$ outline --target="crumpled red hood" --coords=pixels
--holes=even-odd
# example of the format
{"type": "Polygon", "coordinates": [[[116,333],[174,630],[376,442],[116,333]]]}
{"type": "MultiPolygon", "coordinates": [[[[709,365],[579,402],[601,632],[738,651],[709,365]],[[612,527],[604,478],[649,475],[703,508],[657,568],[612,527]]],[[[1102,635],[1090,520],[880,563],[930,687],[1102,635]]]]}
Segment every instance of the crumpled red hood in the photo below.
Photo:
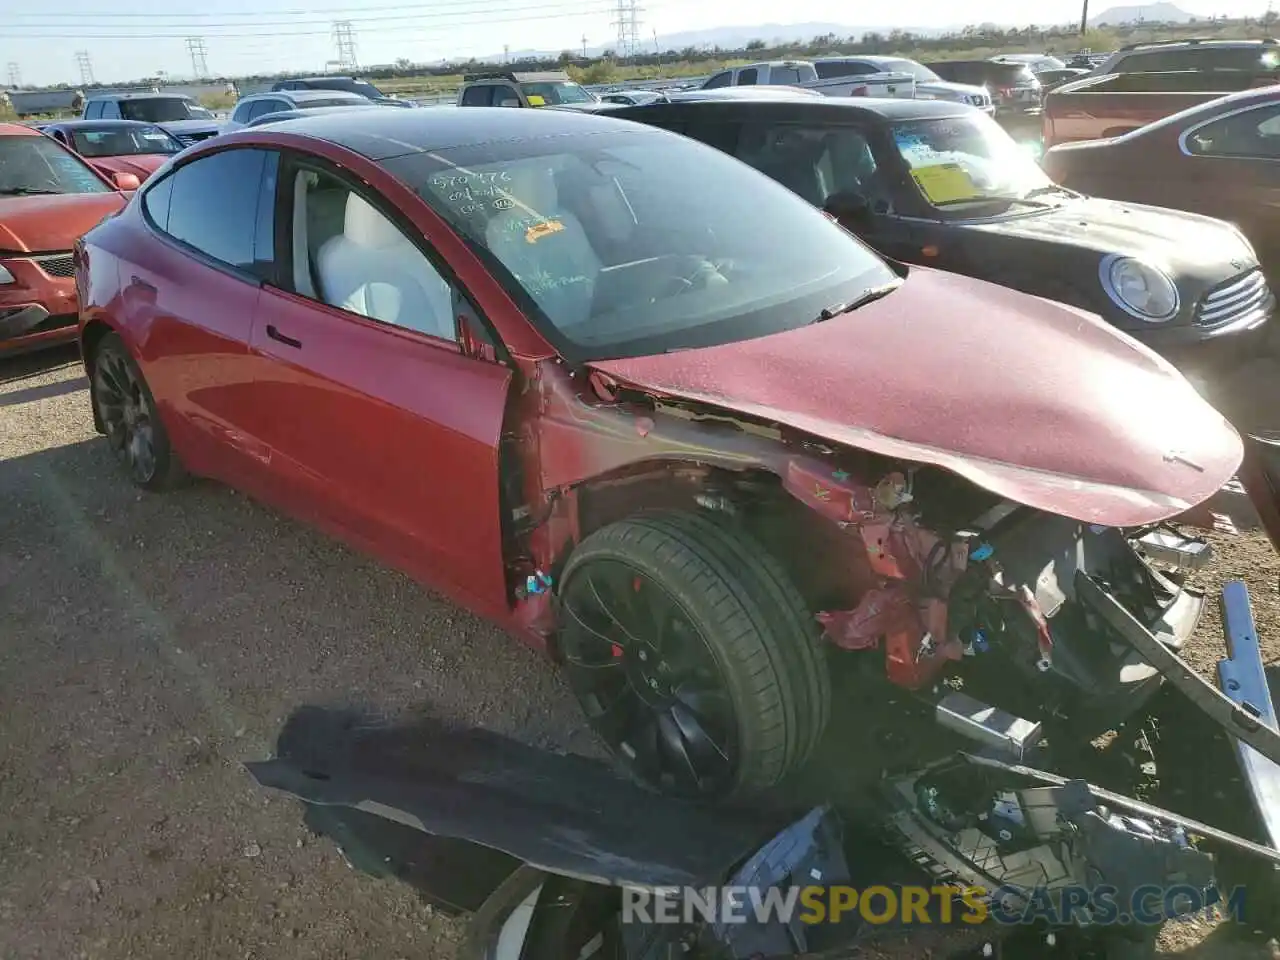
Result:
{"type": "Polygon", "coordinates": [[[1091,314],[966,277],[916,267],[901,289],[852,313],[795,330],[723,346],[590,364],[595,368],[638,388],[780,423],[835,443],[950,469],[986,489],[1024,504],[1091,523],[1128,527],[1171,517],[1208,498],[1231,478],[1243,458],[1242,439],[1168,362],[1091,314]]]}
{"type": "Polygon", "coordinates": [[[171,157],[157,153],[156,155],[135,155],[111,157],[97,157],[89,161],[92,165],[109,178],[112,173],[128,173],[137,176],[142,183],[171,157]]]}
{"type": "Polygon", "coordinates": [[[122,209],[128,200],[119,191],[95,194],[79,194],[0,197],[0,250],[15,252],[58,252],[72,250],[73,242],[106,217],[122,209]]]}

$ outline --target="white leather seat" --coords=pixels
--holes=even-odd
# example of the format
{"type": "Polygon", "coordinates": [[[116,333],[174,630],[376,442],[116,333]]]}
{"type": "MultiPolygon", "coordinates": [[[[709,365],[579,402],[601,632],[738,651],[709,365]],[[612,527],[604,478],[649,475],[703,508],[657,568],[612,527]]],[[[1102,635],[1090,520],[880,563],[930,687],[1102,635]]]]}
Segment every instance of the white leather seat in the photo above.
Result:
{"type": "Polygon", "coordinates": [[[387,218],[360,197],[352,192],[346,202],[343,233],[326,240],[315,257],[319,294],[326,303],[377,320],[451,340],[456,339],[450,286],[420,251],[387,218]]]}
{"type": "Polygon", "coordinates": [[[572,325],[586,320],[590,314],[594,285],[602,265],[581,223],[575,215],[560,206],[553,171],[533,161],[513,166],[510,170],[511,180],[500,185],[515,203],[513,207],[498,214],[486,225],[485,235],[487,248],[513,273],[556,325],[572,325]]]}

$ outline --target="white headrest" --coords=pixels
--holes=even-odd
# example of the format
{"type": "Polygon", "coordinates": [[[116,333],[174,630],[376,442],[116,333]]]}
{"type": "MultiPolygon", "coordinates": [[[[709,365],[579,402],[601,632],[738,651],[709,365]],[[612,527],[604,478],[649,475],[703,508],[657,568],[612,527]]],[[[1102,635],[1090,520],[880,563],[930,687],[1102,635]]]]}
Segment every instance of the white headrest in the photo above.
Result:
{"type": "Polygon", "coordinates": [[[535,160],[512,166],[509,170],[512,178],[501,186],[519,203],[527,207],[534,214],[546,216],[554,213],[558,206],[559,199],[553,171],[535,160]]]}
{"type": "Polygon", "coordinates": [[[372,248],[382,248],[400,245],[406,242],[399,230],[379,211],[355,193],[349,193],[346,203],[344,225],[344,235],[351,241],[361,246],[372,248]]]}

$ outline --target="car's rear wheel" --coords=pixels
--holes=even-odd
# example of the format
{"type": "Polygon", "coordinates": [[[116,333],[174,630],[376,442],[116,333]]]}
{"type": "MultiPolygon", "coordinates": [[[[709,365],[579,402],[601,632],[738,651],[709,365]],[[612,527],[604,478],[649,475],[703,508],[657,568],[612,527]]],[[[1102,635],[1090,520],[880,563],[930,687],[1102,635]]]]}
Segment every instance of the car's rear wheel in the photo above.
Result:
{"type": "Polygon", "coordinates": [[[638,780],[662,792],[707,797],[739,796],[769,790],[805,762],[816,745],[829,717],[831,692],[815,621],[781,564],[736,525],[685,511],[640,514],[604,527],[586,538],[567,562],[558,591],[561,651],[570,683],[594,728],[638,780]]]}
{"type": "Polygon", "coordinates": [[[137,486],[150,490],[166,489],[178,483],[186,474],[171,447],[167,433],[157,413],[154,398],[141,372],[117,333],[107,333],[96,343],[92,360],[91,396],[97,420],[102,426],[112,453],[137,486]]]}

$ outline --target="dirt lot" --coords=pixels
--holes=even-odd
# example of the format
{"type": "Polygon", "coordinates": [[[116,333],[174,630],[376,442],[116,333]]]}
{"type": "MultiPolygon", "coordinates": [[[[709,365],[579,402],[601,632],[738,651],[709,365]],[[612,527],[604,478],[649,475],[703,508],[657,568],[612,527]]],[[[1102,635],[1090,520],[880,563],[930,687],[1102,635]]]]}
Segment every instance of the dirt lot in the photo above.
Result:
{"type": "MultiPolygon", "coordinates": [[[[534,654],[391,572],[220,487],[204,484],[167,496],[140,496],[120,477],[91,427],[86,390],[72,353],[0,364],[0,809],[0,955],[8,958],[449,958],[459,930],[400,887],[355,874],[329,844],[308,837],[293,803],[263,794],[237,764],[266,755],[285,715],[302,703],[375,705],[393,713],[430,704],[433,712],[540,742],[588,749],[591,741],[557,675],[534,654]]],[[[1280,564],[1254,531],[1215,538],[1219,559],[1210,582],[1232,574],[1248,579],[1270,658],[1280,660],[1280,616],[1275,597],[1280,564]]],[[[1167,949],[1180,955],[1227,956],[1203,940],[1205,929],[1182,928],[1166,937],[1167,949]]],[[[1219,646],[1216,608],[1201,633],[1197,662],[1211,668],[1219,646]]],[[[1223,504],[1247,528],[1237,497],[1223,504]]],[[[1280,410],[1268,399],[1257,411],[1280,410]]]]}

